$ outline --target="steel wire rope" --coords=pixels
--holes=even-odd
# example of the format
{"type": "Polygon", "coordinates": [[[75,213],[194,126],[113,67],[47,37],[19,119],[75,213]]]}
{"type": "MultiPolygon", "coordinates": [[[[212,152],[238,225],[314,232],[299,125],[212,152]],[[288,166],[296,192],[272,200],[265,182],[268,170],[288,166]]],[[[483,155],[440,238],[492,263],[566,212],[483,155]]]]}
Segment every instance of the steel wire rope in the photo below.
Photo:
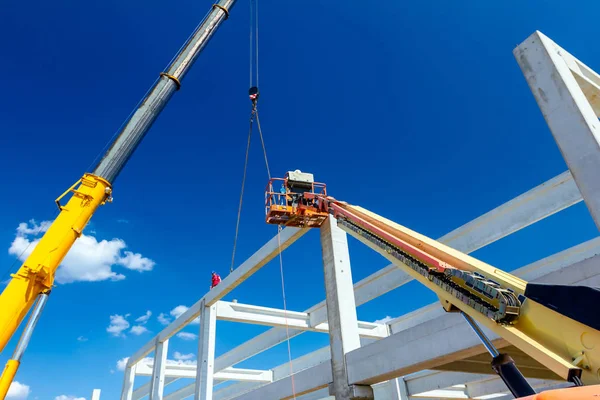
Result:
{"type": "MultiPolygon", "coordinates": [[[[256,122],[269,181],[271,180],[271,175],[264,137],[260,123],[258,112],[257,102],[258,98],[253,98],[253,106],[250,119],[241,189],[236,225],[230,270],[230,274],[234,271],[235,256],[237,245],[245,185],[246,180],[250,146],[254,118],[256,118],[256,122]]],[[[258,0],[251,0],[250,5],[249,53],[249,84],[252,89],[253,77],[253,65],[256,79],[256,88],[258,88],[259,80],[258,57],[259,59],[258,32],[258,0]],[[253,52],[253,21],[254,23],[254,39],[255,47],[253,52]],[[252,6],[254,3],[254,11],[252,6]]],[[[286,335],[287,348],[290,370],[291,387],[293,399],[296,399],[295,382],[293,371],[293,365],[287,308],[287,304],[281,242],[281,233],[282,229],[279,224],[277,227],[277,236],[282,295],[286,335]]]]}
{"type": "Polygon", "coordinates": [[[249,127],[245,157],[245,161],[244,165],[243,174],[240,197],[239,201],[234,240],[231,262],[230,269],[230,273],[233,272],[238,238],[239,230],[239,226],[241,218],[241,213],[243,202],[243,198],[247,173],[247,169],[249,156],[249,152],[251,143],[251,139],[253,122],[253,118],[255,109],[253,109],[252,114],[250,118],[249,127]]]}

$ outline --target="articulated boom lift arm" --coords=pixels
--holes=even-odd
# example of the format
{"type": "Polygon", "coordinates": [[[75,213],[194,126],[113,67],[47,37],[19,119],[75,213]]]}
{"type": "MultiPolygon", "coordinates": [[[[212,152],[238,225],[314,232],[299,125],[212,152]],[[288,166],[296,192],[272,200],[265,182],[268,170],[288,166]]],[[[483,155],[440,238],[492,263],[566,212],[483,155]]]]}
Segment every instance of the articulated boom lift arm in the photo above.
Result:
{"type": "MultiPolygon", "coordinates": [[[[508,354],[500,354],[478,325],[484,326],[522,351],[561,378],[576,384],[600,384],[600,351],[596,348],[600,343],[600,318],[589,307],[600,302],[600,289],[581,286],[549,285],[530,283],[357,206],[350,205],[327,196],[325,184],[315,182],[312,174],[297,170],[288,172],[284,179],[275,179],[282,183],[280,191],[276,192],[271,178],[266,191],[266,223],[300,227],[318,227],[328,218],[335,217],[339,227],[382,255],[436,294],[447,312],[461,312],[492,357],[492,366],[516,398],[536,394],[508,354]]],[[[600,385],[590,388],[571,390],[572,398],[580,398],[591,393],[600,394],[600,385]]]]}
{"type": "MultiPolygon", "coordinates": [[[[514,396],[519,397],[536,394],[508,354],[500,354],[478,325],[484,326],[522,351],[561,378],[579,386],[583,384],[600,384],[600,351],[596,348],[600,343],[600,317],[588,307],[600,303],[600,289],[583,286],[549,285],[530,283],[366,210],[337,200],[327,195],[325,184],[315,182],[312,174],[297,170],[288,172],[284,179],[270,179],[266,192],[266,222],[270,224],[301,227],[319,227],[328,218],[336,217],[338,226],[386,258],[436,294],[447,312],[461,312],[492,357],[492,367],[507,385],[514,396]],[[273,180],[279,180],[282,185],[278,193],[273,186],[273,180]]],[[[571,398],[582,398],[583,393],[577,389],[571,398]]],[[[600,395],[600,385],[590,390],[600,395]]]]}
{"type": "MultiPolygon", "coordinates": [[[[598,290],[586,287],[532,284],[469,256],[357,206],[353,206],[328,198],[330,212],[336,217],[339,227],[379,253],[437,294],[445,310],[462,312],[473,327],[476,321],[521,350],[565,380],[577,383],[599,384],[600,352],[595,347],[600,341],[600,327],[595,317],[589,318],[570,307],[559,307],[565,300],[556,297],[567,294],[574,303],[598,304],[598,290]]],[[[492,365],[516,396],[511,385],[515,380],[503,375],[520,375],[511,359],[505,355],[496,354],[492,365]]]]}
{"type": "Polygon", "coordinates": [[[179,90],[182,80],[223,20],[227,19],[235,0],[220,0],[195,31],[167,69],[160,77],[123,128],[92,173],[87,173],[60,197],[56,200],[61,212],[17,272],[12,278],[0,296],[0,351],[2,351],[33,305],[38,300],[28,324],[13,356],[8,362],[0,380],[0,399],[4,399],[19,366],[21,357],[53,285],[56,270],[99,206],[112,200],[112,185],[123,168],[175,91],[179,90]],[[65,205],[60,205],[60,199],[71,193],[71,197],[65,205]]]}

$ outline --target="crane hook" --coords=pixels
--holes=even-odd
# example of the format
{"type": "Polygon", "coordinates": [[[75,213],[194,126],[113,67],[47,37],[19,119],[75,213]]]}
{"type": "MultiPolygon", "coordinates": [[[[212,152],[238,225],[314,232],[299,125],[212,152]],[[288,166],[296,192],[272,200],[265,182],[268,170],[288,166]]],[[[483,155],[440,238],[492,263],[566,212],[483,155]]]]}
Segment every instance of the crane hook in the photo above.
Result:
{"type": "Polygon", "coordinates": [[[254,86],[249,89],[249,97],[255,107],[257,102],[258,101],[259,95],[260,94],[258,88],[255,86],[254,86]]]}

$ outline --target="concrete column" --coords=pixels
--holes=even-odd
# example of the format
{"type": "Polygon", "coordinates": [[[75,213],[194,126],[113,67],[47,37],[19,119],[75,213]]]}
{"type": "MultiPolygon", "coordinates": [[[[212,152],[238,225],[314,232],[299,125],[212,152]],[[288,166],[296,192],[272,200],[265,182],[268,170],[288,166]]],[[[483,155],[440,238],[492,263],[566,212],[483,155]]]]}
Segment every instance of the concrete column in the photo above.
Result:
{"type": "Polygon", "coordinates": [[[600,170],[600,124],[597,116],[576,78],[575,73],[579,80],[586,83],[586,90],[597,95],[600,91],[598,86],[599,76],[577,61],[566,51],[540,32],[536,32],[514,50],[514,54],[523,72],[566,163],[597,226],[600,230],[600,180],[597,175],[600,170]]]}
{"type": "Polygon", "coordinates": [[[132,400],[133,396],[133,389],[135,377],[135,373],[136,365],[131,366],[133,367],[126,367],[124,374],[124,380],[121,397],[121,400],[132,400]]]}
{"type": "Polygon", "coordinates": [[[409,400],[408,392],[406,383],[402,377],[398,378],[392,379],[389,382],[388,391],[388,395],[390,400],[409,400]]]}
{"type": "Polygon", "coordinates": [[[346,233],[337,226],[336,218],[331,217],[320,227],[326,294],[326,300],[328,321],[333,382],[330,388],[330,394],[334,395],[336,400],[363,399],[373,399],[373,393],[370,386],[349,386],[345,354],[360,347],[360,343],[350,261],[346,233]]]}
{"type": "Polygon", "coordinates": [[[392,383],[393,381],[397,390],[399,400],[409,400],[410,396],[409,395],[408,388],[406,382],[403,377],[402,377],[392,380],[392,383]]]}
{"type": "Polygon", "coordinates": [[[162,400],[163,398],[166,365],[168,349],[168,339],[163,342],[157,341],[155,349],[155,353],[153,369],[149,400],[162,400]]]}
{"type": "Polygon", "coordinates": [[[215,345],[216,327],[216,304],[207,307],[202,300],[200,316],[200,324],[198,348],[197,372],[195,386],[195,400],[212,400],[213,394],[215,345]]]}
{"type": "Polygon", "coordinates": [[[94,389],[92,395],[91,400],[100,400],[100,396],[101,390],[99,389],[94,389]]]}

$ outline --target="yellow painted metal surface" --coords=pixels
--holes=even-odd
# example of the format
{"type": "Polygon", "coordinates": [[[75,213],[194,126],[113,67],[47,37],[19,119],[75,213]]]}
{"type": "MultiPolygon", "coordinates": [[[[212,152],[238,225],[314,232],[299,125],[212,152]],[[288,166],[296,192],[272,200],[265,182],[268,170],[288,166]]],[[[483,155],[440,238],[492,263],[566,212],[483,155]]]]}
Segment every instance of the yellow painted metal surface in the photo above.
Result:
{"type": "Polygon", "coordinates": [[[7,363],[0,379],[0,399],[4,400],[6,396],[20,364],[17,360],[9,360],[7,363]]]}
{"type": "Polygon", "coordinates": [[[103,179],[91,174],[86,174],[80,181],[61,196],[61,198],[71,191],[72,195],[66,205],[60,206],[61,212],[17,272],[12,278],[0,296],[0,351],[2,351],[32,306],[38,294],[51,290],[54,280],[56,270],[98,207],[110,199],[111,189],[110,183],[103,179]]]}

